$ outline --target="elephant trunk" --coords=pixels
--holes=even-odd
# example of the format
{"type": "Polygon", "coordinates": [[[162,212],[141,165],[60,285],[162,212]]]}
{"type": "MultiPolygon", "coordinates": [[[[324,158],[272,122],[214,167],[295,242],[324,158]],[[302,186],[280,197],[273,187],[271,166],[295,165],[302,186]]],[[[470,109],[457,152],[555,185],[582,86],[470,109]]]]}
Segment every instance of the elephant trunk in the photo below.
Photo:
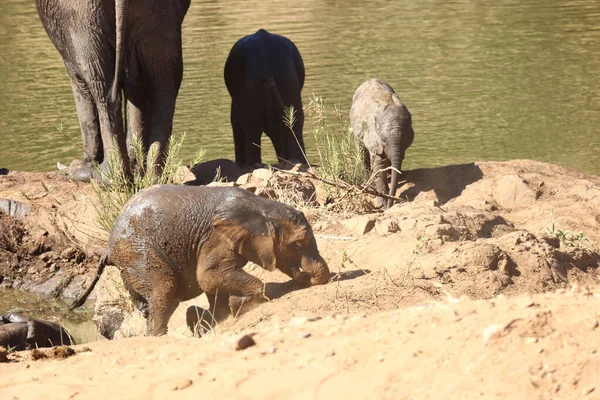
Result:
{"type": "Polygon", "coordinates": [[[309,257],[304,257],[301,266],[302,270],[310,275],[310,283],[312,286],[317,285],[321,285],[325,284],[329,281],[329,277],[330,273],[328,266],[324,259],[318,254],[315,258],[309,257]]]}
{"type": "MultiPolygon", "coordinates": [[[[391,177],[391,181],[389,193],[389,196],[395,196],[400,173],[403,160],[404,156],[404,150],[402,146],[402,138],[401,134],[395,136],[391,143],[390,150],[388,156],[392,168],[391,177]]],[[[387,209],[391,208],[394,203],[394,200],[388,198],[387,205],[387,209]]]]}
{"type": "Polygon", "coordinates": [[[117,100],[121,86],[121,82],[123,73],[122,63],[123,65],[123,50],[125,37],[127,0],[115,0],[115,16],[116,38],[115,49],[116,47],[114,79],[111,87],[110,98],[110,102],[114,104],[117,100]]]}

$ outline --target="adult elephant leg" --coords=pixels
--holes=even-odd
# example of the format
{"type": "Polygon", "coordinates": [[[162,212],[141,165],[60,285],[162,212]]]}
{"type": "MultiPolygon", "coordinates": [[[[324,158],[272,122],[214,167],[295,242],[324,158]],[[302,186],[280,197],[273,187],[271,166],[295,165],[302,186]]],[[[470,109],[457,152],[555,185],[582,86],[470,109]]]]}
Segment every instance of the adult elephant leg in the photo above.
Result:
{"type": "Polygon", "coordinates": [[[284,136],[286,133],[287,127],[281,122],[271,122],[271,126],[269,126],[265,133],[270,140],[272,144],[279,162],[286,160],[286,155],[284,149],[284,136]]]}
{"type": "Polygon", "coordinates": [[[252,165],[262,162],[261,147],[261,142],[262,130],[256,127],[256,124],[248,124],[251,125],[247,128],[244,128],[244,132],[246,133],[245,142],[245,165],[252,165]]]}
{"type": "Polygon", "coordinates": [[[235,162],[242,165],[246,165],[246,138],[245,133],[243,130],[241,121],[242,117],[240,109],[232,100],[230,118],[231,123],[233,132],[234,144],[235,158],[235,162]]]}
{"type": "Polygon", "coordinates": [[[74,42],[74,53],[77,57],[75,62],[81,78],[85,85],[96,108],[99,129],[102,142],[103,159],[100,165],[101,174],[105,176],[108,171],[113,150],[117,152],[116,156],[122,157],[125,177],[129,177],[129,166],[127,157],[120,96],[113,100],[109,97],[111,79],[114,74],[114,54],[109,42],[102,41],[99,37],[83,35],[79,40],[74,42]],[[90,51],[89,43],[96,43],[97,47],[90,51]]]}
{"type": "Polygon", "coordinates": [[[149,138],[149,149],[155,146],[156,150],[157,158],[152,159],[152,153],[149,154],[146,161],[147,169],[149,172],[151,164],[154,169],[154,176],[158,176],[163,173],[168,151],[168,147],[172,134],[172,123],[175,107],[175,99],[176,95],[172,96],[166,95],[164,100],[160,101],[154,106],[161,111],[153,113],[151,120],[151,130],[149,138]]]}
{"type": "Polygon", "coordinates": [[[153,167],[155,176],[162,173],[167,154],[168,144],[172,134],[172,125],[177,97],[183,74],[183,63],[181,51],[181,42],[174,37],[167,36],[166,40],[152,37],[151,39],[138,44],[139,59],[134,62],[139,75],[133,84],[126,85],[126,96],[128,100],[128,124],[131,124],[131,130],[128,129],[128,135],[135,133],[140,134],[144,147],[144,151],[147,152],[146,167],[147,172],[153,167]],[[158,156],[156,160],[150,160],[150,147],[155,147],[158,156]],[[155,165],[150,165],[153,161],[155,165]]]}
{"type": "MultiPolygon", "coordinates": [[[[99,119],[104,155],[104,159],[100,165],[100,172],[102,176],[98,177],[103,181],[111,168],[110,163],[119,159],[123,170],[118,173],[122,172],[126,178],[129,177],[129,162],[127,154],[125,136],[123,126],[120,97],[114,104],[105,98],[97,102],[98,115],[99,119]]],[[[117,167],[117,164],[111,167],[117,167]]]]}
{"type": "Polygon", "coordinates": [[[151,88],[146,86],[148,79],[144,74],[143,66],[137,56],[137,52],[132,52],[127,59],[128,71],[128,78],[124,84],[124,91],[126,103],[126,118],[127,124],[126,141],[127,151],[132,170],[142,171],[145,170],[145,154],[147,154],[149,148],[150,126],[149,127],[152,103],[151,88]]]}
{"type": "Polygon", "coordinates": [[[71,85],[81,131],[83,148],[83,153],[82,165],[71,173],[73,179],[77,181],[88,181],[92,178],[94,169],[94,163],[100,164],[103,160],[103,149],[99,121],[96,108],[90,92],[85,83],[68,65],[67,69],[71,78],[71,85]]]}

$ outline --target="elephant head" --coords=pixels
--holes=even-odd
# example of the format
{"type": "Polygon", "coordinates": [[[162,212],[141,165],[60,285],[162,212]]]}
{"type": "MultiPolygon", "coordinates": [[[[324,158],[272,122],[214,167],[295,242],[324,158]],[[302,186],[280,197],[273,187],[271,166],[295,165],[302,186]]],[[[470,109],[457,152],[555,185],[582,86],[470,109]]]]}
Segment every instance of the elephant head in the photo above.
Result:
{"type": "Polygon", "coordinates": [[[227,244],[232,251],[247,260],[254,262],[270,272],[277,269],[289,276],[295,281],[304,286],[327,284],[329,277],[329,269],[326,262],[320,255],[315,238],[310,225],[302,212],[284,204],[249,194],[249,196],[239,196],[228,199],[217,208],[214,219],[214,229],[227,244]]]}

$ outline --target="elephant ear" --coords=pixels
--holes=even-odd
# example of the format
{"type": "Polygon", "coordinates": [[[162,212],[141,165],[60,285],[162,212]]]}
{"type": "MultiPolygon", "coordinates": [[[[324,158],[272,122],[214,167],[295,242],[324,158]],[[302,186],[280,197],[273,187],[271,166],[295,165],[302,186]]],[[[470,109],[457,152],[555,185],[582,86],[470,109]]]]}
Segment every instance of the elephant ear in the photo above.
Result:
{"type": "Polygon", "coordinates": [[[273,271],[276,267],[275,242],[276,231],[273,224],[260,209],[253,195],[245,196],[232,197],[224,201],[216,210],[213,221],[214,231],[224,242],[229,249],[269,271],[273,271]]]}
{"type": "Polygon", "coordinates": [[[384,151],[382,136],[384,133],[378,117],[378,115],[368,115],[369,122],[367,124],[365,135],[363,141],[367,149],[369,149],[372,154],[382,155],[384,151]]]}

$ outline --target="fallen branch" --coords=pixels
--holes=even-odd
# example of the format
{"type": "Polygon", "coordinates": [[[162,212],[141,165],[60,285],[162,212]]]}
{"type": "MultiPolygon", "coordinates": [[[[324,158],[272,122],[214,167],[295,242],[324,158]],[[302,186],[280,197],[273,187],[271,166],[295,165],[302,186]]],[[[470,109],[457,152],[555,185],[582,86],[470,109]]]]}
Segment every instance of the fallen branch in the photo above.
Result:
{"type": "Polygon", "coordinates": [[[318,238],[336,240],[355,240],[356,238],[345,236],[337,236],[329,235],[315,234],[314,236],[318,238]]]}
{"type": "MultiPolygon", "coordinates": [[[[398,201],[399,202],[405,202],[406,200],[401,198],[382,193],[370,188],[366,185],[351,185],[343,181],[340,183],[323,178],[320,177],[309,171],[301,172],[303,171],[292,171],[280,169],[276,167],[272,167],[274,170],[297,176],[306,176],[332,186],[345,190],[350,191],[354,190],[359,192],[381,197],[385,199],[398,201]]],[[[394,168],[392,166],[384,169],[376,171],[373,176],[380,172],[394,168]]],[[[406,182],[404,181],[400,181],[399,183],[406,182]]],[[[344,197],[348,194],[346,193],[343,197],[344,197]]],[[[370,182],[371,178],[367,181],[370,182]]]]}

